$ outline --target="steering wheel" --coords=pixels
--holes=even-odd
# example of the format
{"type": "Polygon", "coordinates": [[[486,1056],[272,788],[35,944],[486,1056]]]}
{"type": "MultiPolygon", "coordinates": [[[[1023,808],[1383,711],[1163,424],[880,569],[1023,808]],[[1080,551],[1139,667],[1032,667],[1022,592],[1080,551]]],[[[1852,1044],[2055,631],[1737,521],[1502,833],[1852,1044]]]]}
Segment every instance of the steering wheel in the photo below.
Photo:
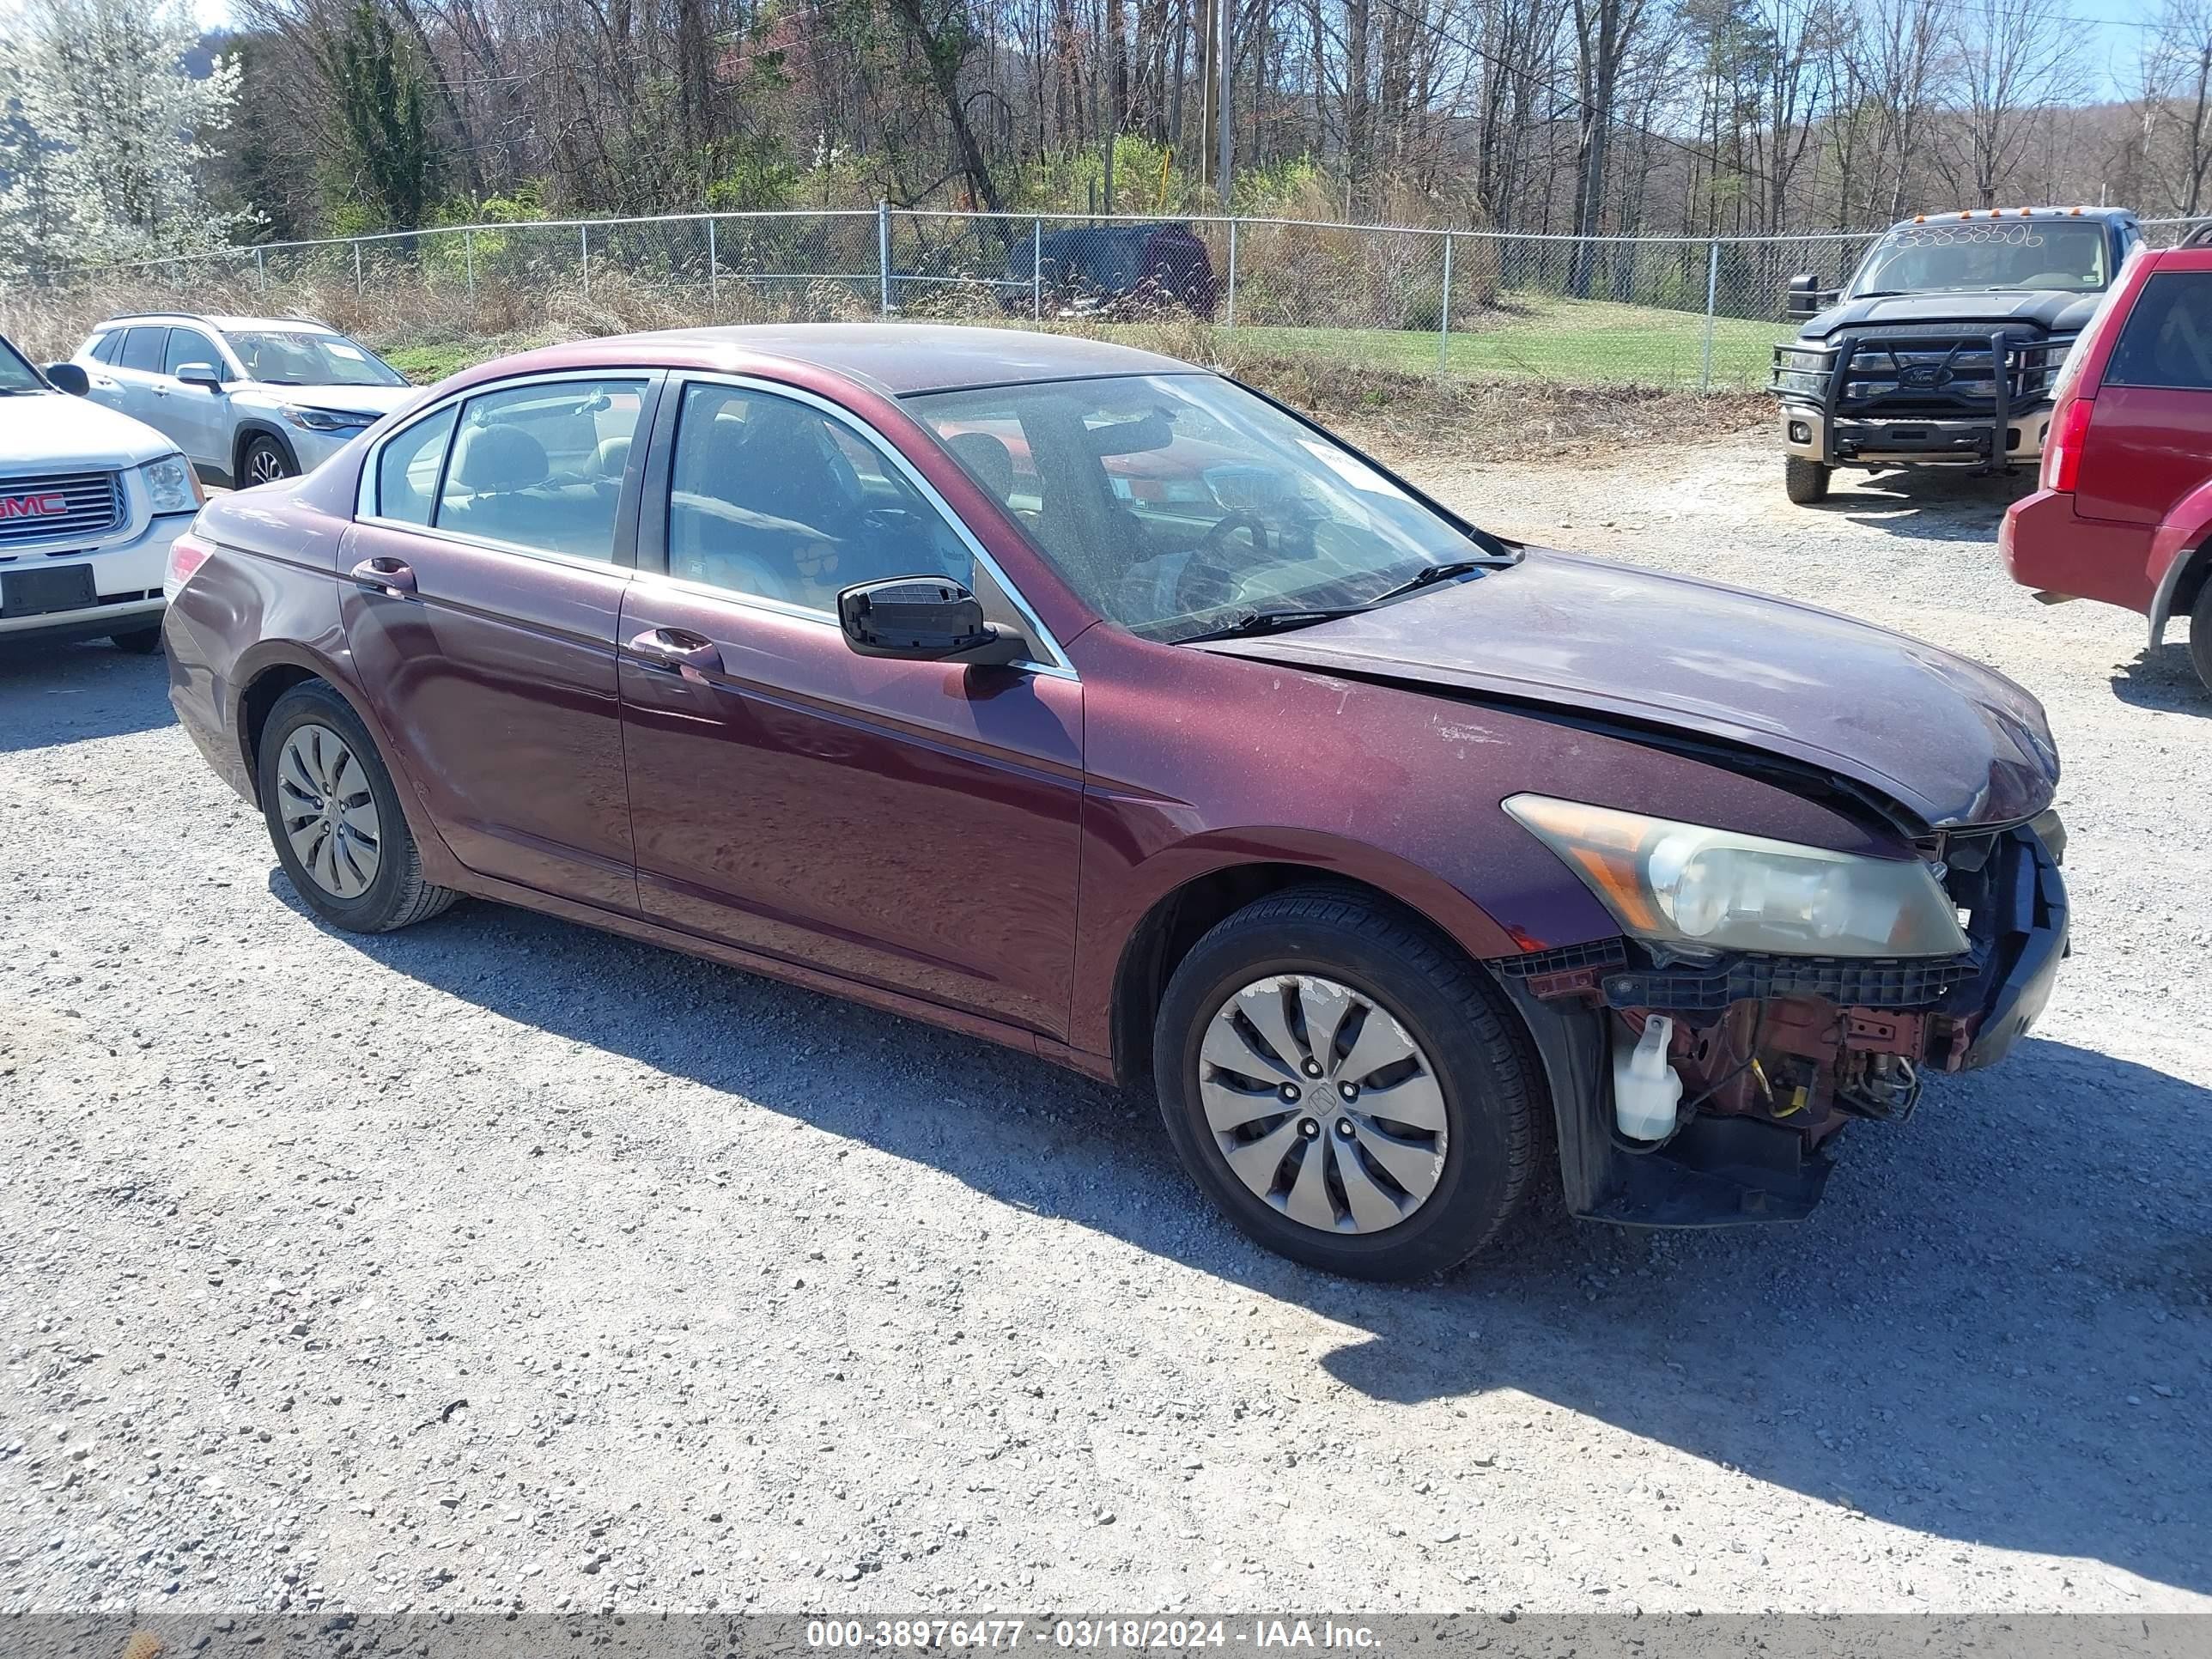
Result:
{"type": "Polygon", "coordinates": [[[1270,551],[1271,534],[1265,522],[1249,511],[1236,510],[1227,513],[1211,527],[1188,556],[1176,581],[1173,602],[1177,611],[1192,612],[1224,603],[1234,595],[1236,572],[1222,562],[1220,554],[1229,537],[1243,531],[1249,538],[1256,554],[1270,551]]]}

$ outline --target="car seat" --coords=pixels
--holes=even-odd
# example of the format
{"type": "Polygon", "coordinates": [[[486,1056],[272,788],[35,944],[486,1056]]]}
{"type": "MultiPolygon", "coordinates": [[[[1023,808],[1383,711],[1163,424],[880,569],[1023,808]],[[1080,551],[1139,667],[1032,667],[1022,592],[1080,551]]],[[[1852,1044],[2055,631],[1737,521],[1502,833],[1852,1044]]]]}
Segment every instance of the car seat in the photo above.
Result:
{"type": "Polygon", "coordinates": [[[1012,451],[1002,439],[987,432],[968,431],[951,434],[945,440],[946,445],[969,475],[1002,504],[1009,504],[1015,483],[1015,467],[1012,451]]]}

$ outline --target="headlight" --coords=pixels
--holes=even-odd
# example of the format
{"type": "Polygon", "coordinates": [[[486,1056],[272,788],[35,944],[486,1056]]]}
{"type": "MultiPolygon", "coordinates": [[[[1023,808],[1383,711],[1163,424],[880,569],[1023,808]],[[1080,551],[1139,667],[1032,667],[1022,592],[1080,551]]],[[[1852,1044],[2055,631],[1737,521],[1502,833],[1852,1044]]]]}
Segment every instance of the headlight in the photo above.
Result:
{"type": "Polygon", "coordinates": [[[1503,803],[1507,811],[1557,852],[1632,935],[1680,947],[1841,957],[1952,956],[1969,948],[1953,906],[1925,863],[1874,859],[1534,795],[1521,793],[1503,803]]]}
{"type": "Polygon", "coordinates": [[[137,470],[145,485],[154,514],[165,514],[195,511],[204,499],[195,472],[181,453],[172,453],[141,465],[137,470]]]}
{"type": "Polygon", "coordinates": [[[286,421],[298,428],[319,433],[351,434],[366,429],[378,417],[371,414],[286,405],[280,410],[286,421]]]}

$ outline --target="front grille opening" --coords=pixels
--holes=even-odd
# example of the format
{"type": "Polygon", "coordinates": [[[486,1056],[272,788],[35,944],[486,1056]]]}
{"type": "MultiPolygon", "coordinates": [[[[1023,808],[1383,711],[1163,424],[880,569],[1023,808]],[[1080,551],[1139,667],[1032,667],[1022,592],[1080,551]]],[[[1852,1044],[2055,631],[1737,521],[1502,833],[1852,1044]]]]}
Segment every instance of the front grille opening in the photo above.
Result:
{"type": "Polygon", "coordinates": [[[112,471],[0,477],[0,550],[66,538],[81,540],[102,535],[118,527],[124,520],[124,498],[119,477],[112,471]]]}

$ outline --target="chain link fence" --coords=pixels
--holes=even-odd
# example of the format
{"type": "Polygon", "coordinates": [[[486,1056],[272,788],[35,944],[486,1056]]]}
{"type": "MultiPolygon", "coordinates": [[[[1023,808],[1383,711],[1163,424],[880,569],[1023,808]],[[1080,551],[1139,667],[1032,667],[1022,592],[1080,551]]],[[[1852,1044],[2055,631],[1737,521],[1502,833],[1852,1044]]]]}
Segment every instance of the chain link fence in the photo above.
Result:
{"type": "MultiPolygon", "coordinates": [[[[37,292],[106,306],[316,315],[383,346],[747,321],[920,319],[1079,325],[1096,332],[1175,319],[1231,330],[1263,349],[1315,353],[1391,371],[1584,385],[1631,385],[1714,392],[1764,387],[1772,345],[1796,331],[1784,318],[1788,283],[1802,271],[1829,289],[1847,276],[1881,231],[1765,238],[1584,237],[1246,218],[1154,218],[983,214],[873,209],[476,225],[252,247],[58,276],[37,292]]],[[[2172,243],[2195,222],[2162,219],[2144,226],[2154,242],[2172,243]]],[[[37,341],[67,352],[75,338],[37,341]]]]}

